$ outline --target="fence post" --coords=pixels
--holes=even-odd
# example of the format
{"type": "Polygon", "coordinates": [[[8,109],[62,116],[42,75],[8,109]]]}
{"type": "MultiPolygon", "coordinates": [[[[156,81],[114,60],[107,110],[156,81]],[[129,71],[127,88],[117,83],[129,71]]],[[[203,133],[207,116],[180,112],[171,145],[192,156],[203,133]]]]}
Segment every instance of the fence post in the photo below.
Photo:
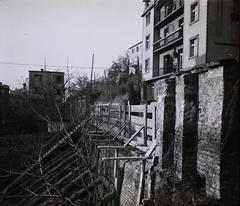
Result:
{"type": "Polygon", "coordinates": [[[141,171],[140,178],[139,187],[137,201],[137,205],[142,205],[142,201],[144,196],[145,182],[145,173],[146,159],[143,159],[142,162],[141,171]]]}
{"type": "MultiPolygon", "coordinates": [[[[119,104],[119,130],[121,130],[122,123],[122,119],[121,121],[122,117],[122,106],[123,105],[119,104]]],[[[124,124],[123,123],[123,125],[124,125],[124,124]]]]}
{"type": "Polygon", "coordinates": [[[131,106],[128,102],[128,118],[129,122],[128,129],[128,135],[130,139],[131,136],[131,106]]]}
{"type": "Polygon", "coordinates": [[[152,141],[156,139],[156,107],[157,106],[153,105],[152,120],[152,141]]]}
{"type": "MultiPolygon", "coordinates": [[[[123,125],[125,125],[126,121],[126,105],[123,105],[123,125]]],[[[124,138],[126,135],[126,130],[124,127],[123,134],[124,138]]]]}
{"type": "Polygon", "coordinates": [[[102,118],[103,114],[103,105],[100,105],[100,109],[99,107],[100,111],[100,115],[102,118]]]}
{"type": "Polygon", "coordinates": [[[147,145],[147,109],[148,105],[146,104],[145,104],[143,116],[144,120],[144,124],[143,137],[143,144],[146,145],[147,145]]]}
{"type": "Polygon", "coordinates": [[[110,127],[110,116],[111,118],[110,109],[110,105],[109,103],[107,109],[108,107],[108,130],[110,127]]]}

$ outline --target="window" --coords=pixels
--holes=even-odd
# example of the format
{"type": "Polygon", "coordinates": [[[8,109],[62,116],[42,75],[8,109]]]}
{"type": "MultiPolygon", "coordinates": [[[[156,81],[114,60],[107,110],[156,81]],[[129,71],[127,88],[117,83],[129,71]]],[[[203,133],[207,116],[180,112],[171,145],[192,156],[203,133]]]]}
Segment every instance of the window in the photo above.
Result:
{"type": "Polygon", "coordinates": [[[169,33],[169,28],[168,27],[164,29],[164,37],[166,37],[169,33]]]}
{"type": "Polygon", "coordinates": [[[183,37],[183,25],[184,21],[183,18],[181,18],[178,23],[180,25],[178,25],[180,29],[181,27],[181,30],[179,32],[179,37],[183,37]]]}
{"type": "Polygon", "coordinates": [[[163,57],[164,69],[163,73],[165,74],[173,72],[172,71],[173,67],[172,56],[169,54],[168,54],[163,57]]]}
{"type": "Polygon", "coordinates": [[[190,23],[193,23],[197,21],[199,17],[198,14],[199,16],[198,7],[198,2],[196,2],[192,4],[191,7],[191,12],[190,23]]]}
{"type": "Polygon", "coordinates": [[[146,36],[146,49],[149,49],[150,47],[150,35],[146,36]]]}
{"type": "Polygon", "coordinates": [[[183,27],[184,19],[182,17],[180,20],[179,18],[178,26],[179,28],[183,27]]]}
{"type": "Polygon", "coordinates": [[[178,52],[179,56],[178,63],[178,69],[181,70],[183,65],[183,49],[179,49],[178,52]]]}
{"type": "Polygon", "coordinates": [[[62,76],[56,76],[56,81],[57,83],[61,83],[62,79],[62,76]]]}
{"type": "Polygon", "coordinates": [[[154,83],[151,83],[150,86],[150,99],[153,100],[154,98],[154,89],[155,91],[154,87],[154,83]]]}
{"type": "Polygon", "coordinates": [[[146,73],[149,72],[150,66],[150,59],[149,58],[145,60],[145,71],[146,73]]]}
{"type": "Polygon", "coordinates": [[[165,40],[163,41],[165,41],[165,45],[168,44],[168,38],[165,37],[168,36],[169,32],[169,28],[168,27],[164,29],[164,36],[165,40]]]}
{"type": "Polygon", "coordinates": [[[146,14],[146,26],[150,24],[150,12],[146,14]]]}
{"type": "Polygon", "coordinates": [[[39,87],[35,87],[34,90],[35,95],[36,94],[40,94],[41,92],[39,87]]]}
{"type": "Polygon", "coordinates": [[[137,53],[139,51],[139,47],[137,45],[136,50],[137,53]]]}
{"type": "Polygon", "coordinates": [[[42,75],[35,75],[34,78],[35,76],[35,81],[38,82],[42,82],[42,75]]]}
{"type": "Polygon", "coordinates": [[[199,56],[198,55],[198,36],[195,37],[194,36],[191,40],[190,38],[190,53],[189,57],[192,58],[199,56]]]}

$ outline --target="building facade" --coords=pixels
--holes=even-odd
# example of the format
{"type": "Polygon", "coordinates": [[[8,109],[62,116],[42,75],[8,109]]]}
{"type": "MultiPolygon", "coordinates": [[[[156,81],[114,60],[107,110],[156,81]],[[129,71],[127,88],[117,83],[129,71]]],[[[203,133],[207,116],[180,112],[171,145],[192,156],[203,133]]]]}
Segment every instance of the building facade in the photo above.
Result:
{"type": "Polygon", "coordinates": [[[54,95],[55,99],[62,99],[64,94],[64,74],[63,72],[59,72],[45,71],[42,69],[39,71],[29,71],[29,94],[32,95],[40,97],[40,96],[45,94],[48,95],[54,95]]]}
{"type": "Polygon", "coordinates": [[[137,73],[142,72],[142,41],[134,45],[129,48],[128,49],[127,51],[129,58],[130,63],[129,61],[130,66],[129,70],[129,74],[133,74],[135,75],[137,73]]]}
{"type": "Polygon", "coordinates": [[[64,127],[68,126],[70,118],[70,114],[69,110],[70,105],[64,103],[65,94],[64,83],[64,72],[59,72],[45,71],[43,68],[39,71],[29,71],[29,103],[37,115],[48,124],[48,132],[52,132],[59,131],[64,127]]]}
{"type": "Polygon", "coordinates": [[[190,70],[194,68],[205,67],[218,63],[221,60],[234,59],[239,61],[239,11],[235,8],[239,8],[239,2],[232,0],[223,1],[195,0],[144,0],[145,8],[142,15],[143,19],[143,53],[142,66],[143,64],[142,74],[144,83],[143,94],[143,100],[151,101],[156,100],[155,89],[155,81],[173,74],[190,70]]]}

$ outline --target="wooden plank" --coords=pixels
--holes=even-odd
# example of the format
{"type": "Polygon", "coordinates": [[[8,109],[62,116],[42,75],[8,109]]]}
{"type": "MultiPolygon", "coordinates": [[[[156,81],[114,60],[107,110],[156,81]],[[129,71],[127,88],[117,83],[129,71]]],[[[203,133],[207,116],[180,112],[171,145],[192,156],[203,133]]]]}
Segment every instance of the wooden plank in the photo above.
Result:
{"type": "Polygon", "coordinates": [[[134,157],[128,156],[130,157],[106,157],[102,158],[103,162],[105,160],[140,160],[146,157],[142,157],[136,156],[138,157],[134,157]]]}
{"type": "Polygon", "coordinates": [[[147,135],[152,136],[153,134],[153,130],[149,128],[147,128],[147,135]]]}
{"type": "Polygon", "coordinates": [[[100,107],[100,116],[104,115],[103,114],[102,104],[100,107]]]}
{"type": "Polygon", "coordinates": [[[117,104],[113,105],[115,104],[111,104],[110,109],[112,110],[116,110],[118,113],[119,109],[119,105],[117,104]]]}
{"type": "Polygon", "coordinates": [[[141,145],[145,145],[144,144],[143,140],[142,135],[141,136],[140,134],[136,136],[135,139],[135,140],[137,144],[137,146],[141,145]]]}
{"type": "Polygon", "coordinates": [[[103,134],[107,134],[106,133],[111,131],[119,122],[119,120],[118,120],[114,123],[116,124],[114,124],[103,134]]]}
{"type": "Polygon", "coordinates": [[[128,129],[128,133],[130,139],[131,136],[131,105],[128,105],[128,122],[129,120],[128,129]]]}
{"type": "Polygon", "coordinates": [[[139,146],[136,146],[136,148],[144,152],[146,152],[148,148],[147,146],[141,146],[143,145],[139,146]]]}
{"type": "Polygon", "coordinates": [[[144,127],[144,125],[142,125],[139,129],[139,130],[134,133],[130,138],[124,145],[124,147],[128,145],[135,137],[144,127]]]}
{"type": "Polygon", "coordinates": [[[145,157],[149,157],[152,153],[154,150],[156,146],[156,140],[155,138],[152,142],[152,143],[149,148],[149,150],[147,150],[146,154],[145,152],[145,157]]]}
{"type": "Polygon", "coordinates": [[[126,126],[130,123],[128,121],[118,132],[114,137],[113,140],[119,135],[120,135],[123,130],[125,130],[126,126]]]}
{"type": "Polygon", "coordinates": [[[122,150],[129,149],[137,149],[135,147],[131,147],[117,146],[106,145],[104,146],[99,146],[96,148],[101,149],[124,149],[122,150]]]}
{"type": "Polygon", "coordinates": [[[134,112],[138,112],[142,113],[144,111],[145,107],[145,105],[133,105],[131,109],[133,109],[130,111],[134,112]]]}
{"type": "Polygon", "coordinates": [[[107,108],[108,112],[108,117],[110,117],[110,103],[108,106],[108,110],[107,108]]]}
{"type": "Polygon", "coordinates": [[[141,126],[144,122],[144,121],[143,117],[131,116],[131,122],[134,123],[138,124],[139,125],[140,124],[141,126]]]}
{"type": "Polygon", "coordinates": [[[152,128],[153,120],[148,118],[147,119],[147,126],[148,128],[152,128]]]}
{"type": "Polygon", "coordinates": [[[152,113],[155,107],[155,105],[148,105],[148,108],[147,109],[149,113],[152,113]]]}
{"type": "Polygon", "coordinates": [[[118,112],[119,124],[119,130],[121,130],[122,126],[122,119],[121,121],[122,117],[122,106],[120,105],[118,106],[119,114],[118,112]]]}
{"type": "Polygon", "coordinates": [[[112,143],[119,142],[124,142],[121,140],[105,140],[107,139],[102,140],[96,139],[98,140],[95,139],[90,141],[95,142],[104,143],[108,142],[112,143]]]}
{"type": "MultiPolygon", "coordinates": [[[[126,105],[123,105],[122,109],[123,115],[122,113],[123,124],[127,123],[126,122],[126,105]]],[[[124,129],[122,135],[125,136],[126,134],[126,129],[124,129]]]]}
{"type": "Polygon", "coordinates": [[[156,138],[156,108],[154,105],[152,115],[152,124],[151,122],[152,128],[152,140],[155,140],[156,138]]]}
{"type": "Polygon", "coordinates": [[[146,160],[144,159],[142,159],[141,169],[140,178],[138,193],[137,201],[137,205],[141,205],[142,204],[143,196],[144,198],[145,184],[145,174],[146,160]]]}

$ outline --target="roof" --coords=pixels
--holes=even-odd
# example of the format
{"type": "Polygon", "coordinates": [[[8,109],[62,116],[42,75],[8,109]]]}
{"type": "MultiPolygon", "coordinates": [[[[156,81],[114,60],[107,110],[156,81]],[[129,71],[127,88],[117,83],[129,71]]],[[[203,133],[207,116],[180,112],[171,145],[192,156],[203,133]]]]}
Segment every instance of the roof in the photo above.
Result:
{"type": "Polygon", "coordinates": [[[34,73],[51,73],[64,74],[64,72],[48,71],[43,71],[39,70],[41,71],[37,70],[29,70],[29,72],[34,73]]]}
{"type": "Polygon", "coordinates": [[[129,49],[130,49],[142,43],[142,41],[140,41],[140,42],[128,48],[129,49]]]}

